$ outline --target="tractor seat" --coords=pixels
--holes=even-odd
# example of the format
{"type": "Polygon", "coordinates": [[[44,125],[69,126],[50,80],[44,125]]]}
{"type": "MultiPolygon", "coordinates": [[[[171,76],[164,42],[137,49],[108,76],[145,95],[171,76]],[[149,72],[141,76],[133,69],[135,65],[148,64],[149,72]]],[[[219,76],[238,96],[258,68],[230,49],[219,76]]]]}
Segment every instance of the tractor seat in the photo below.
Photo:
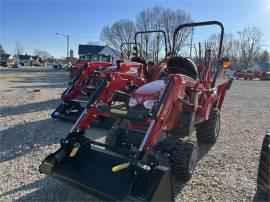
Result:
{"type": "Polygon", "coordinates": [[[140,63],[144,65],[146,65],[146,62],[143,58],[139,57],[132,57],[131,60],[131,62],[136,62],[140,63]]]}
{"type": "Polygon", "coordinates": [[[170,59],[169,59],[167,63],[167,68],[166,70],[168,74],[182,74],[190,77],[196,80],[198,79],[198,71],[196,66],[193,62],[193,61],[188,58],[178,57],[174,57],[170,59]]]}

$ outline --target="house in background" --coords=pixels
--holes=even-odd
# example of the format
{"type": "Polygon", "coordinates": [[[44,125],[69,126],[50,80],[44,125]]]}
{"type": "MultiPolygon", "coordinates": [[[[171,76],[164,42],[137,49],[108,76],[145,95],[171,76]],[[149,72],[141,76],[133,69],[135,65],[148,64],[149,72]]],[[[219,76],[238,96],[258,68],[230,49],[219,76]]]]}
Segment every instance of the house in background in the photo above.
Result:
{"type": "Polygon", "coordinates": [[[36,66],[40,66],[44,65],[44,62],[42,58],[36,55],[37,56],[33,56],[25,54],[26,55],[15,55],[13,56],[14,64],[19,64],[23,66],[32,66],[32,65],[36,66]]]}
{"type": "Polygon", "coordinates": [[[31,65],[30,61],[31,55],[30,55],[24,54],[26,55],[15,55],[13,56],[14,62],[15,64],[19,64],[23,66],[29,66],[31,65]]]}
{"type": "Polygon", "coordinates": [[[116,61],[120,59],[120,52],[109,47],[109,46],[91,45],[81,45],[80,43],[78,53],[80,59],[84,60],[95,61],[103,61],[115,63],[116,61]]]}
{"type": "Polygon", "coordinates": [[[263,72],[270,72],[270,63],[255,63],[255,64],[246,70],[254,72],[256,71],[263,72]]]}
{"type": "Polygon", "coordinates": [[[53,57],[48,57],[50,58],[46,58],[44,62],[45,67],[46,66],[50,66],[53,65],[58,62],[59,59],[57,59],[53,57]]]}
{"type": "Polygon", "coordinates": [[[44,65],[44,60],[40,57],[36,55],[37,56],[31,56],[30,59],[30,63],[31,67],[32,65],[36,66],[40,66],[44,65]]]}

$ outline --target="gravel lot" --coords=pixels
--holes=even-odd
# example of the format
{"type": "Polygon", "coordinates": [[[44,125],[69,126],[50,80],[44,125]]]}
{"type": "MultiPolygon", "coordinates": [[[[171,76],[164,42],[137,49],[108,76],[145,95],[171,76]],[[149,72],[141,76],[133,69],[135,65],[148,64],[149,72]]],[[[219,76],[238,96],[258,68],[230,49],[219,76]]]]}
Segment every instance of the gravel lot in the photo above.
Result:
{"type": "MultiPolygon", "coordinates": [[[[0,201],[14,200],[31,201],[37,200],[42,201],[82,201],[94,199],[92,197],[82,192],[38,173],[38,167],[43,159],[51,152],[55,151],[58,147],[59,139],[65,136],[71,127],[71,123],[53,120],[50,117],[51,112],[60,102],[60,93],[64,90],[68,76],[67,72],[57,72],[49,71],[40,72],[6,71],[0,73],[0,104],[1,108],[0,115],[0,201]]],[[[221,115],[222,123],[220,137],[217,143],[211,148],[206,145],[200,145],[200,159],[193,177],[189,182],[175,182],[175,193],[177,201],[253,201],[256,191],[256,177],[261,144],[265,132],[270,122],[270,81],[253,81],[235,80],[231,89],[227,95],[221,115]]],[[[104,135],[105,131],[93,128],[87,132],[93,134],[98,138],[104,135]]]]}

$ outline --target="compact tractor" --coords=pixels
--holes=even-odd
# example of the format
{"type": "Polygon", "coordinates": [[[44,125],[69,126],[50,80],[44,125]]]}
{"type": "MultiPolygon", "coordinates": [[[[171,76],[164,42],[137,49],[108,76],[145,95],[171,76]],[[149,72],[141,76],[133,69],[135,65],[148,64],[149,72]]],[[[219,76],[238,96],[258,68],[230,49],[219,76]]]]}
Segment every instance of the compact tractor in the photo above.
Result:
{"type": "MultiPolygon", "coordinates": [[[[85,107],[87,102],[91,95],[95,90],[101,80],[101,78],[112,72],[117,72],[124,73],[137,76],[138,77],[145,77],[146,82],[157,79],[162,69],[157,68],[153,68],[154,70],[151,75],[147,73],[146,67],[147,65],[145,60],[137,56],[139,52],[136,52],[136,57],[132,57],[131,62],[125,62],[121,60],[117,61],[117,66],[112,66],[112,63],[104,62],[89,62],[82,65],[78,73],[72,79],[69,86],[62,94],[61,98],[63,102],[51,114],[52,118],[76,121],[85,107]]],[[[160,33],[164,35],[165,51],[165,55],[167,55],[167,49],[166,36],[164,31],[160,30],[155,30],[153,31],[137,32],[135,35],[135,41],[139,34],[146,33],[160,33]]],[[[110,127],[114,121],[114,119],[107,119],[104,117],[99,117],[99,126],[110,127]]],[[[121,43],[121,53],[126,45],[134,45],[139,44],[136,42],[134,43],[121,43]]],[[[137,47],[135,50],[137,51],[137,47]]]]}
{"type": "Polygon", "coordinates": [[[91,97],[85,109],[65,139],[61,140],[61,147],[54,153],[45,158],[40,167],[40,172],[46,174],[66,183],[70,184],[104,199],[122,201],[131,200],[154,201],[173,201],[173,193],[172,176],[182,179],[189,179],[193,173],[198,159],[198,142],[190,137],[196,131],[197,141],[212,144],[218,139],[220,124],[220,112],[227,90],[231,87],[232,79],[216,86],[216,79],[222,67],[229,67],[228,59],[221,58],[221,53],[224,31],[223,25],[217,21],[183,24],[176,28],[173,40],[173,49],[174,51],[178,34],[181,29],[192,28],[199,26],[216,25],[221,29],[217,70],[213,71],[214,65],[211,56],[211,51],[207,51],[204,71],[199,74],[196,66],[191,59],[177,56],[176,51],[166,62],[166,68],[160,80],[156,80],[133,89],[131,80],[125,78],[126,74],[114,72],[103,78],[98,87],[91,97]],[[119,120],[109,132],[104,143],[99,142],[85,136],[85,131],[97,116],[107,112],[119,120]],[[131,93],[126,93],[120,90],[128,87],[131,93]],[[120,102],[121,104],[112,105],[106,103],[120,102]]]}
{"type": "MultiPolygon", "coordinates": [[[[72,79],[68,88],[62,93],[61,98],[62,102],[51,115],[52,118],[61,119],[73,120],[74,122],[79,116],[84,108],[83,104],[87,103],[87,101],[95,90],[101,80],[101,78],[111,72],[115,72],[117,68],[110,63],[106,64],[106,66],[104,69],[104,64],[97,65],[99,64],[90,62],[83,65],[77,75],[72,79]]],[[[125,63],[120,65],[119,72],[128,73],[132,75],[136,74],[139,78],[143,73],[143,64],[139,63],[131,62],[129,63],[125,63]]]]}

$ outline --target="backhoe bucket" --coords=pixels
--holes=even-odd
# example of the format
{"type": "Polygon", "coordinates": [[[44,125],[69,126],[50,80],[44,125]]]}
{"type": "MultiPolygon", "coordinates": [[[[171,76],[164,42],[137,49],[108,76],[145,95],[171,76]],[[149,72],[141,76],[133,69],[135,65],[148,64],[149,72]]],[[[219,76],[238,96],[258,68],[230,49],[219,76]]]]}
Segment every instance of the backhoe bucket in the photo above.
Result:
{"type": "Polygon", "coordinates": [[[130,167],[117,172],[112,172],[112,167],[128,162],[127,158],[123,156],[96,146],[92,146],[90,147],[80,149],[75,157],[71,158],[65,154],[65,152],[61,149],[47,157],[42,163],[39,168],[40,172],[50,176],[70,185],[74,186],[101,199],[119,201],[166,201],[173,201],[173,193],[170,169],[166,167],[160,166],[150,171],[148,171],[140,167],[133,168],[130,167]]]}

